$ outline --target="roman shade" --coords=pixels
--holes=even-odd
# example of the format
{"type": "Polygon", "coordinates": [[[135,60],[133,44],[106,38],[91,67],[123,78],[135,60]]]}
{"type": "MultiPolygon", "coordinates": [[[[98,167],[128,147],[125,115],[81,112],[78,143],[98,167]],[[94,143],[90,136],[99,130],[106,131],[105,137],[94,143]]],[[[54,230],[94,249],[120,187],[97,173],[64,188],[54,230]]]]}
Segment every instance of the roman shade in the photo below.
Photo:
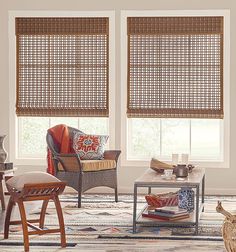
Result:
{"type": "Polygon", "coordinates": [[[128,70],[127,101],[127,117],[134,117],[182,118],[223,118],[223,17],[219,16],[196,16],[192,17],[127,17],[127,24],[128,46],[128,70]]]}
{"type": "Polygon", "coordinates": [[[35,18],[31,17],[20,18],[15,19],[16,28],[17,70],[17,74],[16,115],[21,116],[95,116],[109,117],[109,114],[109,51],[109,18],[105,17],[69,17],[39,17],[35,18]]]}

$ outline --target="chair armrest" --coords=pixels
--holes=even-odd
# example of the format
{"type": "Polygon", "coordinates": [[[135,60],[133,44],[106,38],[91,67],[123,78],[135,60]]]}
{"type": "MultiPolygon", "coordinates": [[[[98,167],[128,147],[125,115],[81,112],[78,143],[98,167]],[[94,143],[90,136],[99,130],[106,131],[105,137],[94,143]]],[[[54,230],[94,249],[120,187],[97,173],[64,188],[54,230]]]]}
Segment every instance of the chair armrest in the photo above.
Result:
{"type": "Polygon", "coordinates": [[[75,153],[57,153],[55,156],[55,158],[60,157],[75,157],[79,159],[79,156],[75,153]]]}
{"type": "Polygon", "coordinates": [[[120,153],[121,155],[121,151],[119,150],[106,150],[104,153],[104,159],[115,160],[117,163],[120,153]]]}
{"type": "Polygon", "coordinates": [[[80,162],[80,160],[77,154],[71,153],[69,154],[59,154],[55,156],[55,158],[62,166],[64,170],[64,171],[73,172],[81,172],[82,168],[82,166],[80,162]]]}

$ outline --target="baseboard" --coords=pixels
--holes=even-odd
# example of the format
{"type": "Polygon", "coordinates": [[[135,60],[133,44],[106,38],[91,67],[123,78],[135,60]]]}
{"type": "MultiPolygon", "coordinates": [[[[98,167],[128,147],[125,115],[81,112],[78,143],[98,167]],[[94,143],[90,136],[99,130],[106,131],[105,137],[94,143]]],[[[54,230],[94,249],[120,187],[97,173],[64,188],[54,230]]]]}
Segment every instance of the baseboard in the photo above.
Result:
{"type": "MultiPolygon", "coordinates": [[[[206,188],[205,190],[205,194],[208,195],[236,195],[236,188],[206,188]]],[[[113,193],[114,191],[115,190],[107,187],[96,187],[98,188],[94,188],[87,191],[89,193],[113,193]]],[[[121,194],[133,194],[133,187],[127,187],[123,186],[125,187],[118,187],[118,192],[121,194]]],[[[138,193],[142,194],[146,194],[147,193],[147,189],[145,188],[139,188],[138,191],[138,193]]],[[[73,189],[67,186],[65,192],[68,193],[74,193],[77,192],[73,189]]],[[[175,191],[178,189],[169,189],[161,188],[161,192],[164,192],[175,191]]],[[[157,189],[153,190],[153,194],[154,193],[160,192],[160,190],[157,189]]]]}
{"type": "Polygon", "coordinates": [[[206,188],[206,190],[205,194],[208,195],[236,195],[236,188],[206,188]]]}

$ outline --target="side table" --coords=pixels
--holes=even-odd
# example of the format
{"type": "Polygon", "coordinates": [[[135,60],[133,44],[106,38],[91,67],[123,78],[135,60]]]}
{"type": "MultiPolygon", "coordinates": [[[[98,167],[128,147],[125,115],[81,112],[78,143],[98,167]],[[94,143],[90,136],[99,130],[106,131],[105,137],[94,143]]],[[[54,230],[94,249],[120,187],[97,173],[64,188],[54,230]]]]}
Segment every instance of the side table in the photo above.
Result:
{"type": "Polygon", "coordinates": [[[17,169],[15,168],[11,169],[5,170],[0,170],[0,198],[1,202],[2,210],[5,210],[5,202],[4,195],[3,184],[3,180],[5,175],[13,175],[15,170],[17,169]]]}
{"type": "Polygon", "coordinates": [[[198,228],[200,216],[201,212],[204,211],[204,205],[205,183],[205,170],[200,168],[195,168],[189,175],[188,177],[181,180],[176,179],[170,180],[165,180],[158,174],[154,171],[150,169],[146,170],[146,171],[139,179],[135,180],[134,187],[133,225],[133,233],[136,233],[136,224],[143,224],[146,226],[164,226],[175,227],[179,226],[184,227],[182,226],[189,227],[195,227],[195,234],[198,234],[198,228]],[[176,221],[163,221],[155,219],[142,218],[142,214],[146,207],[142,211],[137,214],[137,200],[138,188],[147,188],[150,195],[152,188],[160,188],[158,189],[167,188],[188,188],[195,189],[196,194],[195,201],[195,209],[190,216],[190,218],[176,221]],[[199,193],[201,188],[201,194],[199,193]]]}

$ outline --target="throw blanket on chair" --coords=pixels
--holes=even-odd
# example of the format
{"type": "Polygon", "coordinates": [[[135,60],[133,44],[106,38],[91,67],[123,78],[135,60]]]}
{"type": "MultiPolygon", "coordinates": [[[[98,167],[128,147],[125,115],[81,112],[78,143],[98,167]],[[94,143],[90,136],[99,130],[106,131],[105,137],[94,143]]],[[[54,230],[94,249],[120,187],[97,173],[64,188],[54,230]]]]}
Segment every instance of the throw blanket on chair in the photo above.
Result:
{"type": "MultiPolygon", "coordinates": [[[[58,147],[60,153],[69,153],[71,152],[70,145],[70,139],[68,127],[66,125],[60,124],[61,125],[57,125],[49,129],[48,128],[48,133],[51,135],[55,143],[58,147]]],[[[48,148],[47,157],[48,165],[47,172],[53,175],[55,174],[55,169],[53,164],[52,155],[51,151],[48,148]]]]}

